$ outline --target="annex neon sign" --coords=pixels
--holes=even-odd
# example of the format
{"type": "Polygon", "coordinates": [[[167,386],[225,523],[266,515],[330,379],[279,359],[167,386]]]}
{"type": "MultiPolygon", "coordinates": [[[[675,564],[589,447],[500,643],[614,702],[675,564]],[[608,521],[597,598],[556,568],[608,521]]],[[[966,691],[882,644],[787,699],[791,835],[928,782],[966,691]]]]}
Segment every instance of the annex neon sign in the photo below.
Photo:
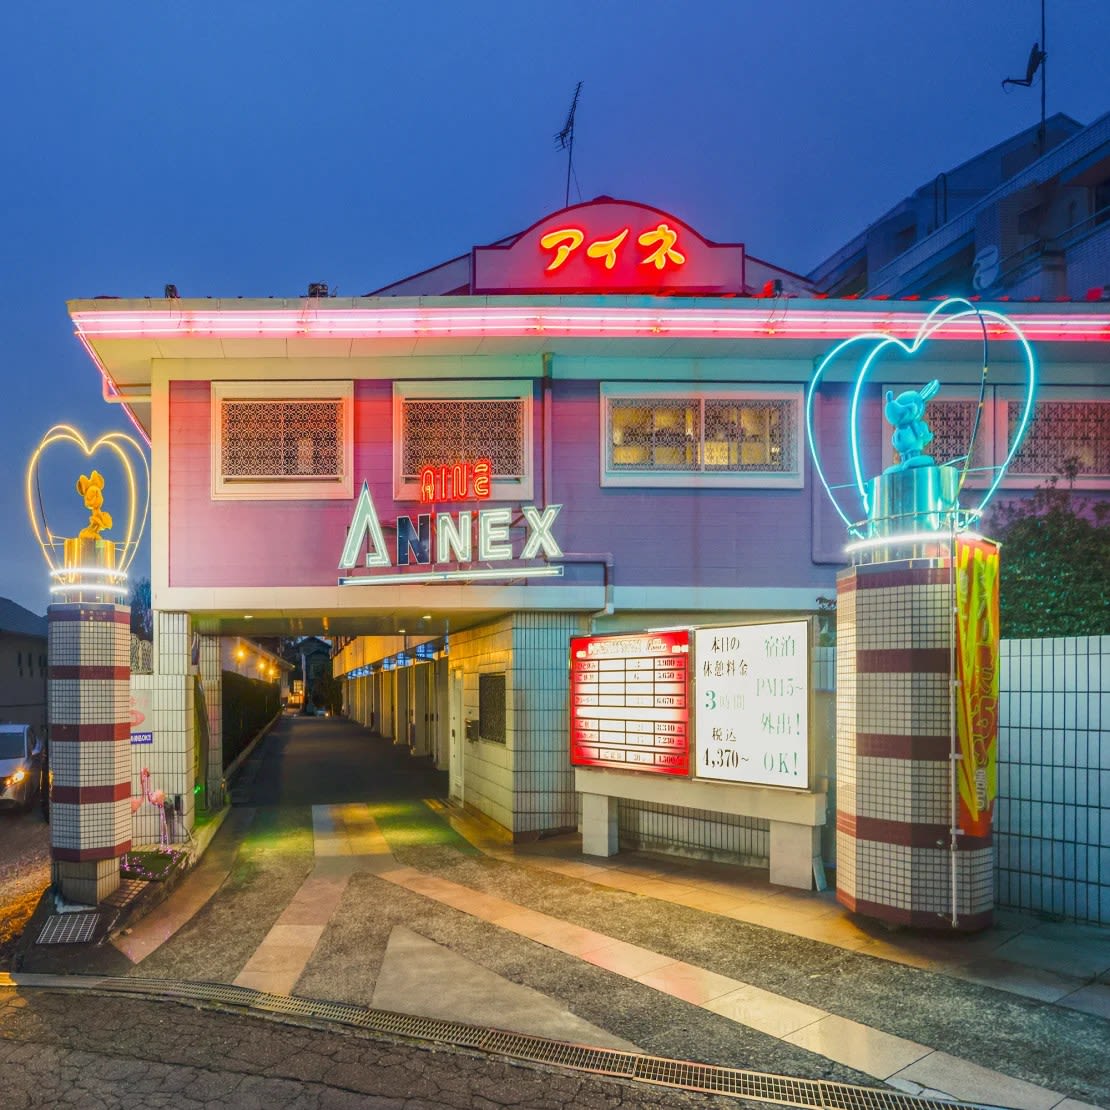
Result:
{"type": "Polygon", "coordinates": [[[527,528],[527,535],[517,551],[512,535],[513,512],[509,507],[418,514],[396,518],[394,545],[387,545],[383,526],[366,482],[362,484],[339,563],[339,570],[353,570],[359,566],[379,571],[399,567],[428,567],[429,571],[409,570],[394,574],[355,575],[339,578],[339,586],[358,585],[443,582],[509,578],[562,576],[563,566],[546,563],[522,565],[535,558],[558,559],[564,554],[551,529],[563,506],[556,504],[541,509],[532,505],[519,506],[519,514],[527,528]],[[459,566],[475,562],[507,565],[490,567],[459,566]]]}

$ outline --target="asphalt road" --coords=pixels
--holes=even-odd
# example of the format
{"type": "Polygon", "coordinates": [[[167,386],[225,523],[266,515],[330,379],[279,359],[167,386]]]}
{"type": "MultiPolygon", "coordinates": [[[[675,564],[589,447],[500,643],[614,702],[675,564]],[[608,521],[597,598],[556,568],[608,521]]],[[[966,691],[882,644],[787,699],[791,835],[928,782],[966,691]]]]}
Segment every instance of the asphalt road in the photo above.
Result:
{"type": "Polygon", "coordinates": [[[14,811],[0,811],[0,968],[6,967],[12,949],[50,880],[50,839],[49,828],[37,806],[28,814],[20,814],[14,811]]]}
{"type": "Polygon", "coordinates": [[[428,1049],[339,1030],[321,1030],[176,1004],[114,997],[32,991],[0,991],[0,1069],[3,1073],[1,1103],[9,1110],[66,1105],[103,1108],[197,1110],[230,1107],[240,1110],[433,1110],[444,1108],[543,1110],[627,1110],[656,1107],[680,1110],[740,1110],[757,1104],[507,1062],[467,1052],[428,1049]]]}

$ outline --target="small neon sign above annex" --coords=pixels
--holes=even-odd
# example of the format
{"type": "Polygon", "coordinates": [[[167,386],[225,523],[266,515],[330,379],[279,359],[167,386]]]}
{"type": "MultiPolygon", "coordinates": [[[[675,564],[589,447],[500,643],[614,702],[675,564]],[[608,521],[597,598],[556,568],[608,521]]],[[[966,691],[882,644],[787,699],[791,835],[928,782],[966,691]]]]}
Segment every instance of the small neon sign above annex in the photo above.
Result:
{"type": "Polygon", "coordinates": [[[516,237],[510,245],[475,247],[472,256],[472,293],[650,293],[717,295],[744,292],[744,247],[739,244],[716,244],[705,239],[686,223],[665,212],[643,204],[601,197],[551,214],[516,237]]]}
{"type": "MultiPolygon", "coordinates": [[[[339,563],[340,571],[364,567],[373,573],[340,577],[340,586],[430,583],[563,576],[563,565],[529,560],[562,558],[563,552],[551,530],[563,506],[556,504],[540,509],[533,505],[520,505],[518,516],[526,524],[527,535],[516,547],[511,532],[515,513],[508,507],[417,514],[396,517],[395,540],[391,550],[369,488],[364,481],[358,498],[339,563]],[[428,568],[403,570],[393,574],[377,573],[395,567],[428,568]],[[475,562],[493,565],[473,566],[475,562]]],[[[489,496],[475,491],[488,481],[488,459],[472,465],[459,464],[455,467],[427,468],[432,473],[421,477],[422,502],[427,504],[437,492],[444,500],[459,499],[463,486],[452,482],[452,475],[468,485],[475,500],[483,500],[489,496]]]]}

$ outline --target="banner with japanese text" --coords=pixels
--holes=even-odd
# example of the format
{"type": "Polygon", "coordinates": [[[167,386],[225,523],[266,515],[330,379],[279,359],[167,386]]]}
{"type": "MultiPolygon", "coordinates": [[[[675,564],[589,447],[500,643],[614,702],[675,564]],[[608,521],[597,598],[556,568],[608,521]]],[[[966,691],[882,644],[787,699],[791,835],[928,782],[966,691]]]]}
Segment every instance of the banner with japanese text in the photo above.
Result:
{"type": "Polygon", "coordinates": [[[999,547],[987,540],[958,538],[956,546],[956,601],[958,697],[957,722],[960,755],[958,775],[959,827],[965,835],[984,836],[990,835],[994,799],[997,795],[998,775],[997,762],[999,675],[999,547]]]}

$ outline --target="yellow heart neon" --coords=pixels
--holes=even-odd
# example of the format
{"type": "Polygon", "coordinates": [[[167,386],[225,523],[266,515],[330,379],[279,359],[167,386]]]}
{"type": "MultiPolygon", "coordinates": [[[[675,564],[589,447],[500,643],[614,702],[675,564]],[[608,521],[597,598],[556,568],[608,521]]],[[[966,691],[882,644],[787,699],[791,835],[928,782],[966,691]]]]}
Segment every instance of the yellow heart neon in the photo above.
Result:
{"type": "Polygon", "coordinates": [[[25,483],[26,505],[32,529],[49,567],[55,572],[63,569],[55,561],[54,552],[60,539],[51,530],[41,508],[37,509],[34,494],[38,467],[43,452],[54,443],[68,442],[78,446],[89,459],[99,450],[106,449],[114,452],[122,464],[128,485],[129,495],[126,530],[120,544],[120,556],[117,566],[121,576],[125,575],[137,551],[145,526],[149,509],[149,465],[144,452],[136,440],[125,433],[113,432],[103,435],[90,445],[77,429],[67,424],[59,424],[52,427],[42,438],[29,460],[25,483]],[[135,461],[136,456],[140,463],[143,475],[143,502],[140,514],[138,483],[135,461]]]}

